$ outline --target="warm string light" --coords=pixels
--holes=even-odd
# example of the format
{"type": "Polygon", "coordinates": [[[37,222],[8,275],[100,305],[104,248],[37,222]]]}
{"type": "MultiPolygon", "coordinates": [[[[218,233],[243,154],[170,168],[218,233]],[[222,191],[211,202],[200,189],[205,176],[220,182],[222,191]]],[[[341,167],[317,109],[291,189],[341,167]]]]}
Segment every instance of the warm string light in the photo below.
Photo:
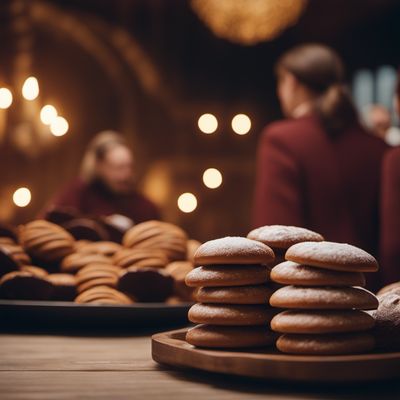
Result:
{"type": "Polygon", "coordinates": [[[66,119],[60,116],[58,116],[51,122],[50,127],[50,131],[54,136],[58,137],[62,136],[66,134],[69,128],[69,125],[66,119]]]}
{"type": "Polygon", "coordinates": [[[223,180],[221,172],[218,169],[214,168],[209,168],[203,172],[203,182],[205,186],[211,189],[215,189],[221,186],[223,180]]]}
{"type": "Polygon", "coordinates": [[[244,135],[248,133],[250,131],[251,127],[251,121],[249,117],[245,114],[236,114],[232,120],[231,125],[231,126],[234,132],[239,135],[244,135]]]}
{"type": "Polygon", "coordinates": [[[198,120],[198,126],[201,132],[202,132],[206,134],[211,134],[215,132],[217,130],[218,126],[218,121],[216,117],[212,114],[208,113],[201,115],[198,120]]]}
{"type": "Polygon", "coordinates": [[[13,101],[13,97],[12,93],[9,89],[5,88],[0,88],[0,109],[6,109],[10,107],[13,101]]]}
{"type": "Polygon", "coordinates": [[[46,105],[41,109],[40,114],[40,118],[43,124],[46,125],[51,125],[52,122],[56,119],[58,115],[57,111],[55,107],[51,105],[46,105]]]}
{"type": "Polygon", "coordinates": [[[30,101],[34,100],[38,97],[39,93],[39,86],[38,81],[35,77],[31,76],[26,79],[22,87],[22,94],[25,99],[30,101]]]}
{"type": "Polygon", "coordinates": [[[181,194],[178,199],[177,203],[180,210],[185,213],[190,213],[194,211],[197,207],[197,200],[196,196],[192,193],[188,192],[181,194]]]}
{"type": "Polygon", "coordinates": [[[14,192],[13,197],[13,201],[15,205],[22,208],[28,206],[31,201],[31,193],[29,189],[25,187],[20,187],[14,192]]]}

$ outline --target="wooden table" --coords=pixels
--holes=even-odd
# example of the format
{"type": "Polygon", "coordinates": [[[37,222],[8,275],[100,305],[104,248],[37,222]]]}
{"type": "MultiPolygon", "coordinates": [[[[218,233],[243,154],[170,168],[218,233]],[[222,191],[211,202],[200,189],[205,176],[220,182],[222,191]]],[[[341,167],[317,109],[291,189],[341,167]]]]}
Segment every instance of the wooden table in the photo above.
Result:
{"type": "Polygon", "coordinates": [[[400,399],[400,382],[383,383],[378,385],[332,386],[296,385],[258,381],[204,373],[196,371],[179,371],[166,366],[159,366],[151,359],[150,340],[150,333],[96,335],[92,333],[77,334],[8,332],[0,334],[0,399],[76,399],[174,399],[204,400],[217,399],[242,400],[259,398],[270,399],[354,399],[400,399]]]}

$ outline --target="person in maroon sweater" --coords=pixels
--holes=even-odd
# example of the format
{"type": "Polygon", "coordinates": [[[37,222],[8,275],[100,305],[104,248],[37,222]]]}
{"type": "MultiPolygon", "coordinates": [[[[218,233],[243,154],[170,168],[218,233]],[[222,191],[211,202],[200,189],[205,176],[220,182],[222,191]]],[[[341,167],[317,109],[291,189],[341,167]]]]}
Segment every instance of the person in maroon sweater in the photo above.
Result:
{"type": "Polygon", "coordinates": [[[48,210],[56,208],[73,210],[80,214],[96,217],[103,217],[113,215],[122,215],[137,223],[153,219],[160,219],[160,213],[157,207],[148,199],[137,191],[134,186],[134,161],[132,152],[124,138],[118,132],[106,131],[96,135],[89,145],[82,162],[80,177],[69,183],[50,203],[48,210]]]}
{"type": "MultiPolygon", "coordinates": [[[[326,240],[349,243],[360,247],[376,256],[378,252],[379,220],[379,195],[381,162],[386,146],[381,140],[367,133],[358,122],[356,111],[343,84],[343,65],[338,55],[330,48],[314,43],[294,48],[282,56],[276,67],[278,82],[277,91],[283,112],[287,119],[272,123],[265,128],[260,140],[258,153],[253,224],[257,226],[273,224],[295,225],[311,229],[323,234],[326,240]]],[[[380,286],[376,276],[374,286],[380,286]]]]}
{"type": "MultiPolygon", "coordinates": [[[[383,268],[383,284],[389,284],[400,280],[400,146],[387,152],[384,158],[382,170],[382,187],[381,210],[381,244],[380,248],[381,254],[381,265],[383,268]]],[[[400,74],[397,89],[397,109],[400,116],[400,74]]]]}

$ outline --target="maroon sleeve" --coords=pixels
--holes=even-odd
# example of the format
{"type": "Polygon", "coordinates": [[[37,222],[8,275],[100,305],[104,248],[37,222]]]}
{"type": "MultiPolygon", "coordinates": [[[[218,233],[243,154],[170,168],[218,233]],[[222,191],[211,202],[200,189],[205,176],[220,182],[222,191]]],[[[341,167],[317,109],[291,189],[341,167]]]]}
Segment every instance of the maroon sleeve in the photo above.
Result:
{"type": "Polygon", "coordinates": [[[388,152],[383,161],[382,174],[381,214],[380,258],[383,278],[385,284],[391,283],[396,281],[400,281],[400,148],[396,148],[388,152]]]}
{"type": "Polygon", "coordinates": [[[258,226],[274,224],[305,226],[302,204],[302,193],[300,171],[298,163],[291,154],[289,149],[281,139],[279,134],[280,127],[272,125],[263,132],[259,145],[257,159],[256,182],[253,215],[253,226],[258,226]]]}

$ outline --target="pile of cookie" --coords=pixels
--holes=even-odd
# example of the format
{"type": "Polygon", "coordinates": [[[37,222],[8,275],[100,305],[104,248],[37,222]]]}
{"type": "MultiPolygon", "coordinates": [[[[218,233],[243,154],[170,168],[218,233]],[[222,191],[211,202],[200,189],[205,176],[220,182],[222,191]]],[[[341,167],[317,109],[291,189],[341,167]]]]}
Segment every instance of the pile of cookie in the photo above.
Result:
{"type": "Polygon", "coordinates": [[[327,242],[318,233],[299,227],[272,225],[252,230],[246,238],[223,238],[204,243],[197,251],[194,258],[196,267],[186,277],[187,284],[198,288],[196,295],[198,303],[191,308],[188,315],[191,322],[203,324],[188,330],[186,338],[187,342],[198,347],[225,348],[258,347],[276,344],[278,351],[294,354],[341,354],[367,352],[374,348],[375,342],[372,330],[375,324],[374,316],[363,310],[372,310],[378,308],[378,300],[372,293],[361,287],[366,285],[364,273],[378,270],[378,265],[373,256],[358,248],[347,244],[327,242]],[[264,280],[256,281],[256,267],[264,269],[264,280]],[[278,260],[274,259],[272,250],[278,254],[278,260]],[[264,246],[262,251],[256,247],[257,243],[264,246]],[[257,259],[257,265],[251,265],[257,259]]]}
{"type": "Polygon", "coordinates": [[[193,267],[192,261],[194,252],[201,243],[188,239],[187,235],[181,228],[169,223],[158,221],[148,221],[137,225],[127,230],[122,239],[122,244],[111,241],[91,241],[87,239],[76,240],[72,234],[59,225],[43,220],[36,220],[19,227],[16,231],[4,228],[0,229],[0,297],[9,299],[74,301],[78,303],[129,304],[136,302],[162,302],[167,301],[173,303],[193,301],[193,290],[185,285],[184,277],[193,267]]]}

